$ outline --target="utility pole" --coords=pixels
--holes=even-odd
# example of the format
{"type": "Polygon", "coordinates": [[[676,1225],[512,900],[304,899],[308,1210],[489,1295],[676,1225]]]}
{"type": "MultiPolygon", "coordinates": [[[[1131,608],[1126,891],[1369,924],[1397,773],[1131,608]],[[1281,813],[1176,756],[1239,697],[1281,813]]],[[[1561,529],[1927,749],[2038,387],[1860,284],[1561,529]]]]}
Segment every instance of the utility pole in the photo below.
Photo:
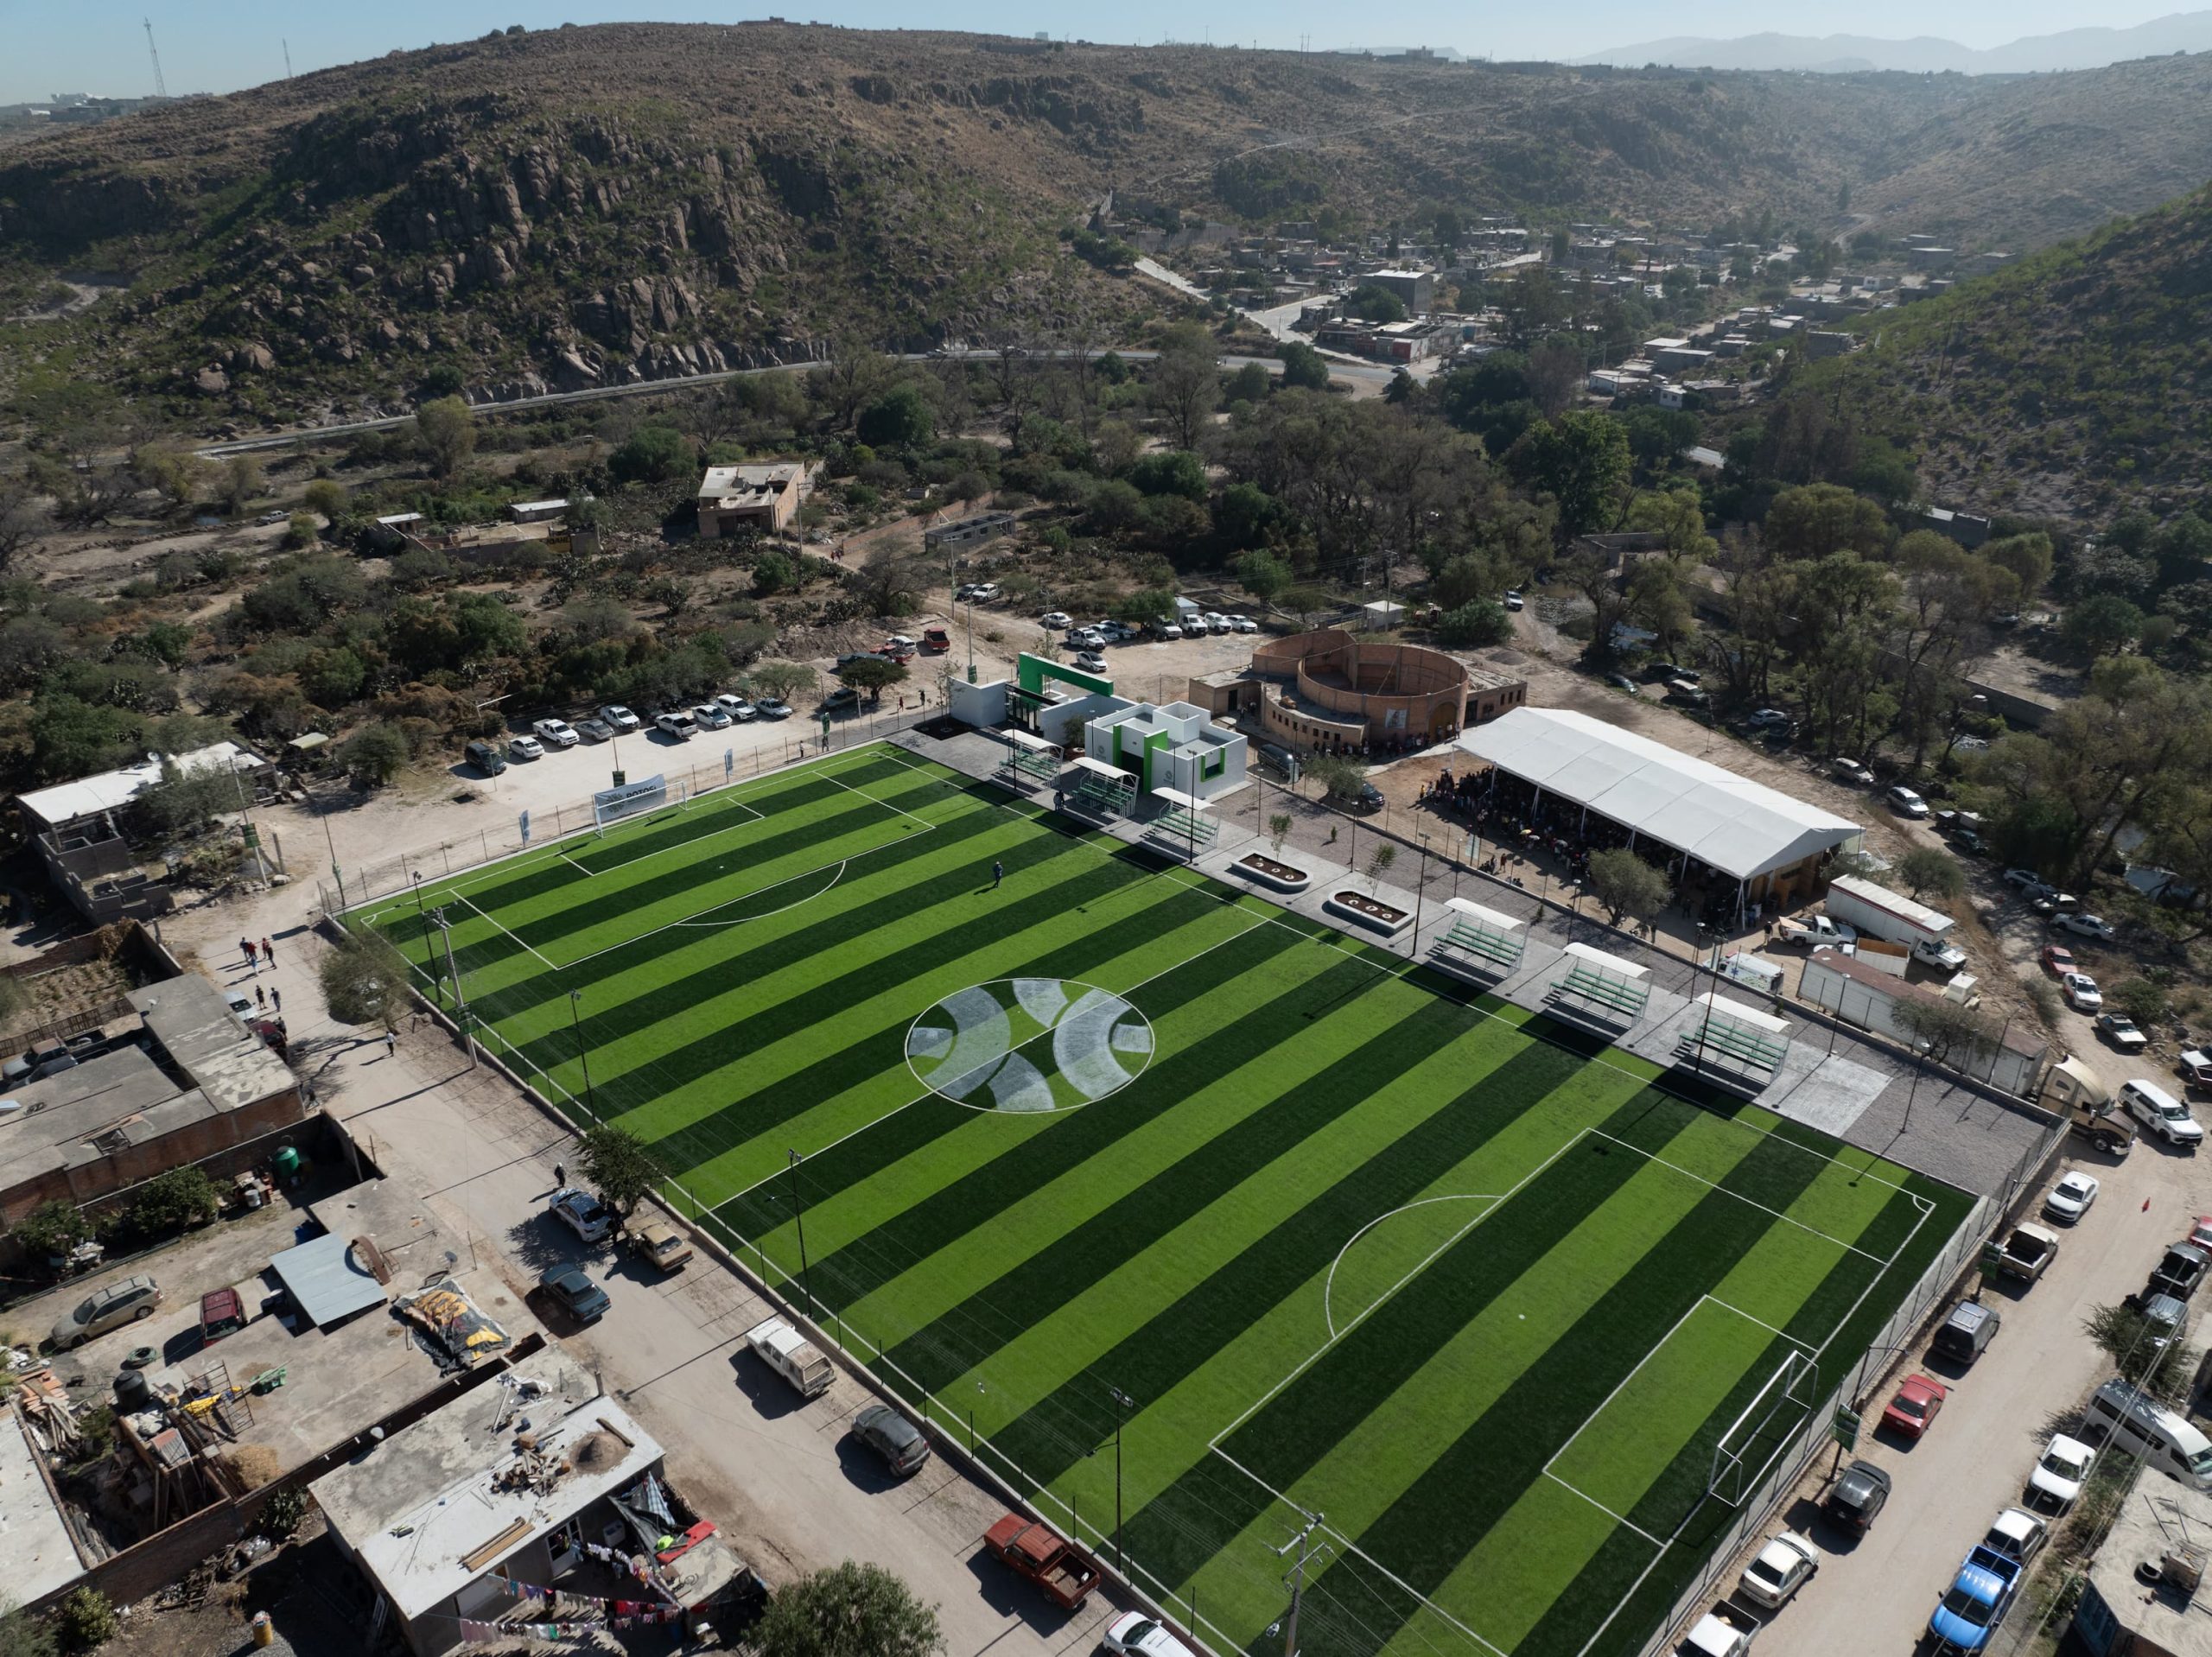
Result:
{"type": "Polygon", "coordinates": [[[1115,1548],[1118,1569],[1126,1581],[1128,1570],[1122,1542],[1122,1439],[1124,1412],[1135,1406],[1134,1400],[1116,1387],[1109,1389],[1116,1411],[1115,1443],[1116,1457],[1116,1492],[1115,1548]]]}
{"type": "Polygon", "coordinates": [[[1305,1516],[1305,1523],[1296,1535],[1275,1552],[1280,1559],[1287,1556],[1295,1548],[1299,1557],[1286,1580],[1291,1588],[1291,1602],[1286,1625],[1285,1657],[1298,1657],[1298,1625],[1307,1567],[1315,1552],[1311,1541],[1313,1532],[1320,1526],[1325,1514],[1318,1511],[1305,1516]]]}
{"type": "Polygon", "coordinates": [[[468,1015],[459,975],[454,963],[450,936],[450,927],[444,908],[435,911],[435,918],[443,938],[448,975],[454,986],[456,1004],[455,1017],[469,1056],[471,1069],[477,1068],[479,1060],[475,1040],[468,1021],[468,1015]]]}
{"type": "Polygon", "coordinates": [[[801,1153],[793,1148],[788,1150],[791,1198],[793,1203],[798,1236],[802,1259],[802,1285],[809,1304],[810,1313],[818,1318],[818,1308],[810,1290],[810,1272],[804,1229],[804,1204],[798,1182],[799,1166],[803,1159],[801,1153]]]}
{"type": "Polygon", "coordinates": [[[168,96],[155,42],[150,18],[146,18],[143,23],[149,43],[149,48],[156,83],[156,96],[164,98],[168,96]]]}
{"type": "Polygon", "coordinates": [[[588,1110],[595,1122],[598,1119],[595,1105],[595,1096],[589,1072],[588,1053],[582,1041],[578,1016],[582,991],[578,988],[571,988],[569,992],[572,1017],[572,1033],[587,1088],[588,1110]]]}

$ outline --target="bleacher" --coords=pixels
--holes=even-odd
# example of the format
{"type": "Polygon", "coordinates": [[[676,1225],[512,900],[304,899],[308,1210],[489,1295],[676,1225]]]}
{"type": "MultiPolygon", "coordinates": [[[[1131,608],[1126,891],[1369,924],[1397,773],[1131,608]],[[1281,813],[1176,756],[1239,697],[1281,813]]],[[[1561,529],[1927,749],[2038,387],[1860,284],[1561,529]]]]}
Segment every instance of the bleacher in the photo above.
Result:
{"type": "Polygon", "coordinates": [[[1010,747],[1001,762],[1000,770],[1034,781],[1046,782],[1052,780],[1061,770],[1061,762],[1052,754],[1018,747],[1010,747]]]}
{"type": "Polygon", "coordinates": [[[1503,975],[1520,965],[1523,952],[1523,940],[1463,919],[1456,923],[1431,945],[1432,953],[1450,949],[1476,959],[1474,964],[1503,975]]]}
{"type": "Polygon", "coordinates": [[[1150,836],[1171,841],[1186,849],[1193,846],[1202,848],[1211,846],[1218,835],[1220,827],[1217,822],[1203,814],[1181,808],[1172,808],[1153,822],[1147,831],[1150,836]]]}
{"type": "Polygon", "coordinates": [[[1630,1021],[1641,1017],[1649,1003],[1649,987],[1607,975],[1585,964],[1573,967],[1565,978],[1554,981],[1549,987],[1552,996],[1575,999],[1630,1021]]]}
{"type": "Polygon", "coordinates": [[[1085,771],[1079,776],[1072,795],[1075,803],[1107,815],[1126,814],[1135,799],[1135,778],[1110,779],[1096,772],[1085,771]]]}
{"type": "Polygon", "coordinates": [[[1702,1022],[1681,1032],[1675,1045],[1677,1060],[1697,1069],[1726,1068],[1762,1086],[1777,1074],[1789,1050],[1789,1039],[1781,1022],[1746,1010],[1731,1012],[1733,1005],[1708,995],[1702,1002],[1702,1022]],[[1770,1030],[1759,1028],[1753,1019],[1773,1026],[1770,1030]]]}

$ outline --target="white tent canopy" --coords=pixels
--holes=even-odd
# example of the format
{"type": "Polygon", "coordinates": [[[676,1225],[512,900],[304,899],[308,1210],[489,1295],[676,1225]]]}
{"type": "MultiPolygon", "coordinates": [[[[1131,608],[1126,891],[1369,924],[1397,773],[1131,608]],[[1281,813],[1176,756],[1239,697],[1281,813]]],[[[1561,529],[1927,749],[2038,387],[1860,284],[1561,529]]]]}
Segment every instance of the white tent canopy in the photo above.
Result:
{"type": "Polygon", "coordinates": [[[1859,837],[1861,828],[1726,770],[1586,715],[1568,710],[1521,708],[1462,733],[1456,740],[1463,750],[1567,803],[1587,808],[1633,832],[1742,881],[1780,869],[1859,837]]]}

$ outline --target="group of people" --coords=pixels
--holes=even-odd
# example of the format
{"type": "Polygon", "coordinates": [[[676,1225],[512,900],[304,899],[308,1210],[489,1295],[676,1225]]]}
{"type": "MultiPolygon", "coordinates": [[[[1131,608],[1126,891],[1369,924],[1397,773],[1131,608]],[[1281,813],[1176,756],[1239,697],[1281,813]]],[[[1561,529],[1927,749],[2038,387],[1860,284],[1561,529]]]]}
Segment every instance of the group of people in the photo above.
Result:
{"type": "Polygon", "coordinates": [[[265,936],[257,944],[250,937],[241,937],[240,947],[247,966],[257,975],[264,963],[273,969],[274,962],[273,943],[265,936]]]}

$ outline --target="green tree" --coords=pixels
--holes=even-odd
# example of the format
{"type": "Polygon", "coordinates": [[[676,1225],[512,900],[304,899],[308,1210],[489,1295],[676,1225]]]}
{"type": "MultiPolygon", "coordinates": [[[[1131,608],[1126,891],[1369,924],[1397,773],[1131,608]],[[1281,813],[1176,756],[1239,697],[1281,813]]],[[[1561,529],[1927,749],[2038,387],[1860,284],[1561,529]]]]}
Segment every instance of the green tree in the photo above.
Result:
{"type": "Polygon", "coordinates": [[[309,482],[303,492],[303,504],[308,510],[318,513],[328,523],[334,524],[346,512],[348,498],[343,485],[332,479],[315,479],[309,482]]]}
{"type": "Polygon", "coordinates": [[[1267,543],[1281,514],[1276,501],[1255,484],[1241,481],[1230,484],[1213,504],[1212,515],[1216,530],[1229,547],[1239,549],[1258,548],[1267,543]]]}
{"type": "Polygon", "coordinates": [[[1130,469],[1128,480],[1147,496],[1173,495],[1203,502],[1208,493],[1205,466],[1197,454],[1187,450],[1157,452],[1141,456],[1130,469]]]}
{"type": "Polygon", "coordinates": [[[598,1124],[586,1131],[580,1140],[581,1162],[584,1174],[606,1204],[626,1218],[656,1186],[662,1174],[640,1139],[627,1129],[610,1124],[598,1124]]]}
{"type": "Polygon", "coordinates": [[[1290,341],[1281,345],[1277,352],[1283,365],[1282,381],[1285,389],[1302,389],[1319,391],[1327,390],[1330,381],[1328,363],[1313,346],[1302,341],[1290,341]]]}
{"type": "Polygon", "coordinates": [[[56,1657],[57,1647],[54,1631],[47,1622],[35,1618],[12,1604],[0,1610],[0,1657],[56,1657]]]}
{"type": "Polygon", "coordinates": [[[1374,283],[1365,283],[1356,289],[1344,302],[1344,308],[1349,315],[1372,322],[1389,323],[1404,321],[1408,314],[1403,302],[1389,290],[1374,283]]]}
{"type": "Polygon", "coordinates": [[[1615,848],[1594,853],[1589,860],[1588,886],[1592,897],[1607,910],[1611,924],[1618,924],[1624,915],[1643,921],[1656,914],[1672,900],[1672,891],[1663,873],[1628,848],[1615,848]]]}
{"type": "Polygon", "coordinates": [[[367,680],[367,667],[359,656],[349,647],[340,646],[315,651],[302,663],[299,671],[300,687],[319,707],[334,710],[346,706],[360,697],[367,680]]]}
{"type": "Polygon", "coordinates": [[[1770,505],[1762,531],[1765,544],[1773,552],[1792,559],[1817,560],[1847,549],[1871,558],[1886,552],[1892,536],[1889,521],[1878,505],[1838,485],[1812,484],[1782,491],[1770,505]]]}
{"type": "Polygon", "coordinates": [[[356,787],[372,788],[390,783],[405,765],[411,754],[405,733],[395,724],[381,721],[365,727],[339,746],[336,757],[356,787]]]}
{"type": "Polygon", "coordinates": [[[849,1561],[793,1581],[774,1594],[751,1636],[765,1657],[935,1657],[945,1649],[935,1609],[918,1601],[902,1580],[878,1565],[849,1561]]]}
{"type": "Polygon", "coordinates": [[[910,676],[905,666],[882,657],[865,654],[836,668],[837,676],[847,684],[867,693],[872,703],[880,702],[883,691],[890,686],[906,682],[910,676]]]}
{"type": "Polygon", "coordinates": [[[2105,1001],[2142,1025],[2149,1025],[2165,1018],[2169,1008],[2169,997],[2165,987],[2152,980],[2139,976],[2130,976],[2105,992],[2105,1001]]]}
{"type": "Polygon", "coordinates": [[[1478,598],[1446,613],[1437,624],[1437,639],[1448,649],[1466,650],[1502,644],[1513,638],[1513,624],[1510,614],[1495,600],[1478,598]]]}
{"type": "Polygon", "coordinates": [[[474,415],[467,404],[456,396],[448,396],[419,404],[414,423],[414,442],[435,477],[443,479],[454,476],[474,453],[478,437],[474,415]]]}
{"type": "Polygon", "coordinates": [[[1942,900],[1954,900],[1965,891],[1965,876],[1955,858],[1941,848],[1920,846],[1901,856],[1897,865],[1897,876],[1916,900],[1932,897],[1942,900]]]}
{"type": "Polygon", "coordinates": [[[1394,865],[1396,858],[1396,848],[1389,841],[1377,839],[1368,860],[1365,875],[1370,888],[1370,894],[1379,896],[1379,887],[1382,881],[1394,865]]]}
{"type": "Polygon", "coordinates": [[[1572,537],[1604,526],[1614,518],[1630,476],[1630,459],[1625,432],[1619,423],[1605,414],[1587,410],[1566,413],[1556,422],[1540,422],[1527,430],[1513,451],[1517,470],[1534,486],[1553,496],[1558,504],[1560,534],[1572,537]]]}
{"type": "Polygon", "coordinates": [[[2141,635],[2145,620],[2144,613],[2135,605],[2113,594],[2101,593],[2087,597],[2069,608],[2063,626],[2063,635],[2069,646],[2094,661],[2119,654],[2141,635]]]}
{"type": "Polygon", "coordinates": [[[257,457],[248,453],[231,455],[224,462],[218,487],[219,502],[226,514],[235,517],[243,513],[253,499],[262,493],[264,487],[264,471],[257,457]]]}
{"type": "Polygon", "coordinates": [[[196,1165],[168,1169],[140,1186],[128,1207],[129,1222],[143,1235],[156,1236],[213,1218],[220,1201],[215,1185],[204,1171],[196,1165]]]}
{"type": "Polygon", "coordinates": [[[2017,580],[2018,597],[2023,603],[2037,597],[2050,580],[2055,566],[2055,555],[2049,536],[2039,531],[2002,537],[1985,543],[1979,554],[1986,562],[2011,573],[2017,580]]]}
{"type": "Polygon", "coordinates": [[[765,596],[795,589],[799,584],[799,568],[791,557],[780,551],[771,549],[760,554],[754,562],[753,572],[753,587],[754,592],[765,596]]]}
{"type": "Polygon", "coordinates": [[[1168,330],[1147,379],[1150,399],[1166,422],[1174,448],[1195,451],[1220,400],[1220,380],[1214,344],[1201,327],[1182,322],[1168,330]]]}
{"type": "Polygon", "coordinates": [[[1669,558],[1681,563],[1694,564],[1707,562],[1718,551],[1718,543],[1707,533],[1702,503],[1695,488],[1679,486],[1662,490],[1640,492],[1630,504],[1627,522],[1630,529],[1658,533],[1664,537],[1669,558]]]}
{"type": "Polygon", "coordinates": [[[910,382],[896,385],[866,407],[858,416],[857,435],[862,442],[879,448],[914,447],[929,442],[934,432],[934,414],[922,389],[910,382]]]}
{"type": "Polygon", "coordinates": [[[816,670],[804,664],[786,661],[772,660],[760,663],[751,670],[749,677],[753,686],[770,695],[787,702],[814,689],[818,677],[816,670]]]}
{"type": "Polygon", "coordinates": [[[1255,404],[1264,401],[1272,389],[1272,379],[1264,365],[1257,362],[1246,362],[1229,377],[1224,387],[1225,398],[1231,403],[1240,402],[1255,404]]]}
{"type": "Polygon", "coordinates": [[[1293,584],[1293,573],[1286,562],[1270,553],[1255,551],[1245,554],[1236,563],[1236,577],[1245,590],[1264,603],[1270,603],[1293,584]]]}
{"type": "Polygon", "coordinates": [[[2185,1347],[2180,1340],[2164,1338],[2164,1331],[2152,1328],[2140,1310],[2123,1303],[2095,1306],[2083,1323],[2094,1343],[2109,1357],[2125,1381],[2169,1403],[2180,1403],[2188,1390],[2191,1367],[2184,1362],[2185,1347]]]}
{"type": "Polygon", "coordinates": [[[36,1206],[10,1230],[32,1259],[65,1257],[73,1247],[92,1239],[98,1233],[92,1221],[74,1204],[61,1199],[50,1199],[36,1206]]]}
{"type": "Polygon", "coordinates": [[[1279,596],[1278,604],[1281,609],[1299,618],[1302,628],[1310,629],[1316,617],[1338,608],[1338,600],[1325,588],[1309,582],[1292,587],[1279,596]]]}
{"type": "Polygon", "coordinates": [[[1293,819],[1288,814],[1271,814],[1268,820],[1268,827],[1272,850],[1279,856],[1284,842],[1293,826],[1293,819]]]}
{"type": "Polygon", "coordinates": [[[1365,766],[1349,756],[1316,752],[1304,762],[1301,773],[1319,784],[1327,799],[1347,803],[1359,800],[1367,780],[1365,766]]]}
{"type": "Polygon", "coordinates": [[[105,1594],[88,1585],[77,1587],[61,1601],[54,1614],[54,1629],[65,1651],[72,1653],[90,1653],[105,1643],[120,1631],[120,1617],[105,1594]]]}
{"type": "Polygon", "coordinates": [[[365,930],[351,933],[321,958],[317,974],[331,1015],[340,1022],[394,1029],[406,1005],[409,965],[394,947],[379,934],[365,930]]]}
{"type": "Polygon", "coordinates": [[[662,424],[641,427],[607,456],[608,474],[619,484],[635,483],[652,484],[690,476],[696,467],[696,454],[690,440],[679,431],[662,424]]]}

